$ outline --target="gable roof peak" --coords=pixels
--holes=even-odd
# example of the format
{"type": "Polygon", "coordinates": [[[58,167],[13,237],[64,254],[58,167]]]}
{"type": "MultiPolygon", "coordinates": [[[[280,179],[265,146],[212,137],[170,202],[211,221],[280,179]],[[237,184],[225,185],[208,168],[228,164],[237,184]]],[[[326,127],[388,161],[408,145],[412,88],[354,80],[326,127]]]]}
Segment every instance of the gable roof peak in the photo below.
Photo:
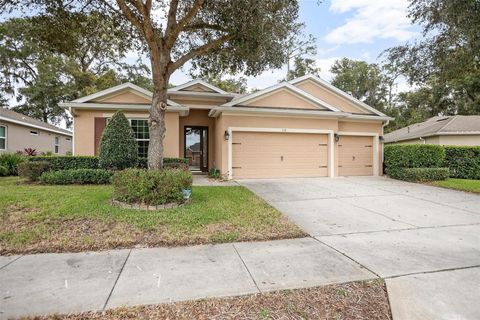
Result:
{"type": "Polygon", "coordinates": [[[126,82],[112,87],[107,89],[103,90],[97,92],[71,101],[72,102],[82,103],[115,93],[126,89],[131,89],[138,92],[148,98],[151,98],[154,94],[150,91],[141,87],[130,82],[126,82]]]}
{"type": "Polygon", "coordinates": [[[300,83],[307,80],[310,80],[338,95],[360,107],[373,113],[377,115],[385,117],[386,115],[372,107],[357,99],[350,94],[336,87],[327,81],[323,79],[318,76],[312,74],[308,74],[301,77],[290,80],[289,83],[293,85],[300,83]]]}
{"type": "Polygon", "coordinates": [[[203,86],[217,93],[222,94],[227,94],[229,93],[201,79],[194,79],[187,82],[169,89],[169,91],[180,91],[184,89],[198,84],[203,86]]]}
{"type": "Polygon", "coordinates": [[[338,112],[339,110],[322,100],[317,98],[302,90],[296,87],[287,81],[283,81],[276,84],[256,92],[238,97],[227,103],[222,105],[226,107],[233,106],[237,105],[244,102],[250,101],[264,95],[275,91],[283,88],[289,90],[298,95],[308,100],[321,107],[331,111],[338,112]]]}

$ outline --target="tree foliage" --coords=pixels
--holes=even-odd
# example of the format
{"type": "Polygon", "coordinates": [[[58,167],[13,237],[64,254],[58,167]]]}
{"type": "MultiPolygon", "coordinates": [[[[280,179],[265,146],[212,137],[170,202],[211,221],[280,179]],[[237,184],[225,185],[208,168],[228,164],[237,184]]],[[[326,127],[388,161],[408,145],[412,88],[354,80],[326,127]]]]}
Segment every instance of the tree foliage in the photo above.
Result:
{"type": "Polygon", "coordinates": [[[392,48],[385,53],[390,63],[398,66],[410,83],[421,88],[418,93],[413,93],[418,97],[428,91],[431,98],[429,102],[437,104],[431,106],[432,112],[444,114],[480,114],[480,1],[476,0],[413,0],[409,8],[409,16],[413,23],[420,24],[423,28],[423,38],[419,41],[392,48]]]}
{"type": "Polygon", "coordinates": [[[65,111],[57,105],[61,100],[70,100],[110,87],[126,80],[141,82],[142,86],[146,84],[148,68],[139,64],[129,65],[119,62],[129,49],[128,42],[130,37],[124,34],[125,28],[117,26],[98,12],[88,14],[64,12],[65,19],[58,19],[54,15],[46,14],[25,18],[12,18],[0,24],[0,87],[5,99],[13,95],[18,103],[13,109],[17,111],[46,122],[57,123],[62,119],[69,120],[65,111]]]}
{"type": "Polygon", "coordinates": [[[100,141],[99,152],[99,163],[100,167],[108,169],[121,170],[131,167],[136,167],[138,164],[138,146],[135,139],[135,135],[130,125],[128,120],[121,111],[117,111],[112,117],[105,128],[100,141]]]}
{"type": "Polygon", "coordinates": [[[305,34],[305,23],[296,23],[293,27],[285,42],[286,58],[286,64],[287,68],[286,79],[287,81],[307,74],[313,74],[318,75],[320,69],[315,66],[315,60],[311,58],[317,54],[316,38],[311,34],[305,34]],[[290,67],[293,61],[293,69],[290,67]]]}
{"type": "Polygon", "coordinates": [[[333,85],[346,92],[365,103],[381,111],[385,111],[388,100],[388,89],[385,75],[380,67],[376,64],[370,64],[364,61],[353,60],[344,57],[343,59],[335,61],[330,70],[334,76],[331,82],[333,85]]]}

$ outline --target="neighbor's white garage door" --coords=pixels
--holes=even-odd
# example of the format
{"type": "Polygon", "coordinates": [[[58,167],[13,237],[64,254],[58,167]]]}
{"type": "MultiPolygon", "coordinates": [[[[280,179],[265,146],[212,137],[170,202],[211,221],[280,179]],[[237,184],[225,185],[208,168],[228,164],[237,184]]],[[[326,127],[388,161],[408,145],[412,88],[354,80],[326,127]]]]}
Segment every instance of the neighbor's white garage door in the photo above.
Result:
{"type": "Polygon", "coordinates": [[[284,133],[250,132],[234,132],[232,143],[232,164],[233,178],[268,178],[291,177],[320,177],[328,175],[328,136],[324,134],[284,133]]]}

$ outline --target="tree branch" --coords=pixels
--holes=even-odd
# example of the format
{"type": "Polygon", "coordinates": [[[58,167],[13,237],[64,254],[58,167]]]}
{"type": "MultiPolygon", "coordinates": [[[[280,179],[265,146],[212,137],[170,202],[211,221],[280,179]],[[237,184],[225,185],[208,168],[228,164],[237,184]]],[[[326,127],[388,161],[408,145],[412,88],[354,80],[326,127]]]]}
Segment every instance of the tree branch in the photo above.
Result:
{"type": "MultiPolygon", "coordinates": [[[[205,0],[195,0],[195,2],[185,16],[177,23],[170,25],[170,28],[165,35],[166,39],[165,43],[168,48],[171,48],[177,39],[179,34],[184,28],[198,12],[205,0]]],[[[176,20],[176,11],[175,16],[172,20],[176,20]]],[[[169,24],[171,17],[169,15],[169,24]]]]}
{"type": "Polygon", "coordinates": [[[175,62],[171,63],[168,67],[169,74],[172,74],[176,70],[184,65],[188,61],[193,58],[197,56],[205,55],[210,51],[214,49],[219,47],[220,45],[233,38],[233,35],[225,35],[194,49],[179,58],[175,62]]]}
{"type": "Polygon", "coordinates": [[[128,20],[140,31],[144,33],[143,27],[143,23],[138,19],[128,6],[125,1],[126,0],[116,0],[117,3],[120,9],[128,20]]]}
{"type": "Polygon", "coordinates": [[[177,23],[176,18],[178,7],[179,0],[172,0],[170,4],[170,6],[167,21],[167,25],[165,31],[165,35],[171,33],[177,23]]]}
{"type": "Polygon", "coordinates": [[[183,30],[186,31],[192,31],[202,29],[208,29],[220,31],[227,31],[226,29],[219,25],[205,23],[203,22],[198,22],[200,23],[196,23],[190,24],[185,26],[183,30]]]}

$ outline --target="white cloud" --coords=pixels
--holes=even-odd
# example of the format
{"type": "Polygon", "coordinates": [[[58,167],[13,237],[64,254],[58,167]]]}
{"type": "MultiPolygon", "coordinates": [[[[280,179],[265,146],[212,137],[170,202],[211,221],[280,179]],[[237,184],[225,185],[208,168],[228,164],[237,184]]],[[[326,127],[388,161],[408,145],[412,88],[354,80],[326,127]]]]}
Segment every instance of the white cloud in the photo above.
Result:
{"type": "Polygon", "coordinates": [[[341,59],[340,57],[331,57],[329,58],[321,58],[316,60],[316,66],[320,68],[320,77],[325,80],[330,82],[333,77],[333,75],[330,71],[331,66],[333,65],[335,61],[341,59]]]}
{"type": "Polygon", "coordinates": [[[413,37],[415,33],[411,30],[412,26],[410,19],[407,16],[408,0],[331,0],[331,4],[329,10],[333,13],[346,13],[354,10],[353,17],[347,19],[344,24],[334,29],[326,35],[325,40],[331,43],[337,44],[370,43],[377,39],[394,39],[400,41],[405,41],[413,37]]]}

